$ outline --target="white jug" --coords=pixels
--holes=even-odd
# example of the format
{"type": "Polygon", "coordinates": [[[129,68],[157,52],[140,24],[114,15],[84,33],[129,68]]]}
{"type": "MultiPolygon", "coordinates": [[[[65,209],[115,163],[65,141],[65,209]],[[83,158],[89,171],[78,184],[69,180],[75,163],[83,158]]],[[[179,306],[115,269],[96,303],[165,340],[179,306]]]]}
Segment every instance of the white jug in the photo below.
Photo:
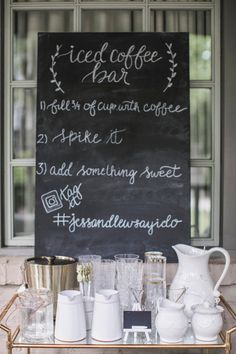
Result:
{"type": "Polygon", "coordinates": [[[56,317],[55,330],[55,337],[57,340],[64,341],[72,342],[79,341],[83,340],[86,336],[86,325],[84,307],[83,302],[82,295],[80,291],[72,290],[66,290],[58,293],[58,300],[56,317]]]}
{"type": "Polygon", "coordinates": [[[179,244],[171,247],[173,247],[177,254],[179,262],[177,272],[171,285],[169,298],[175,302],[177,297],[181,296],[182,289],[186,289],[182,297],[182,301],[185,305],[185,310],[188,316],[191,317],[192,313],[191,306],[207,301],[214,304],[214,297],[220,296],[219,295],[218,289],[230,265],[230,258],[229,254],[225,249],[218,247],[211,248],[210,250],[204,250],[183,244],[179,244]],[[221,252],[225,258],[225,264],[224,269],[219,279],[215,285],[214,284],[209,272],[209,265],[208,267],[209,258],[213,252],[221,252]]]}
{"type": "Polygon", "coordinates": [[[101,290],[95,294],[95,298],[93,318],[92,325],[92,331],[91,335],[92,339],[99,341],[103,341],[107,342],[116,341],[122,338],[122,326],[120,306],[119,297],[118,291],[110,289],[101,290]]]}

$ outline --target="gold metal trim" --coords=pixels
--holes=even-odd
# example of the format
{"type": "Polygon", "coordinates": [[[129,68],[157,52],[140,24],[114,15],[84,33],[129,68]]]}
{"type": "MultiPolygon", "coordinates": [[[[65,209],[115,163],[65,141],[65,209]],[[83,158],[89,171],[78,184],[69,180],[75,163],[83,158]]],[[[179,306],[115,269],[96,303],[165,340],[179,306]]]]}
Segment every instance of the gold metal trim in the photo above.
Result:
{"type": "MultiPolygon", "coordinates": [[[[98,344],[82,344],[78,343],[74,344],[64,343],[57,344],[43,343],[16,343],[15,341],[20,331],[20,327],[19,324],[13,333],[12,333],[11,329],[6,325],[2,323],[2,321],[6,315],[17,298],[19,294],[15,294],[10,300],[3,310],[0,315],[0,329],[7,333],[7,344],[8,354],[12,354],[13,348],[26,348],[28,354],[30,354],[30,349],[37,348],[47,348],[51,349],[56,348],[92,348],[96,349],[100,348],[107,349],[111,348],[124,349],[153,349],[158,348],[163,349],[205,349],[209,354],[209,350],[218,349],[223,349],[226,354],[230,354],[230,350],[232,349],[231,340],[231,336],[236,330],[236,325],[228,330],[221,331],[220,336],[222,343],[220,344],[171,344],[172,343],[166,344],[106,344],[102,343],[98,344]]],[[[232,317],[236,321],[236,314],[232,307],[228,303],[223,296],[220,296],[220,300],[222,304],[232,317]]]]}
{"type": "Polygon", "coordinates": [[[15,301],[18,297],[18,294],[14,294],[13,296],[5,307],[0,315],[0,324],[1,322],[11,307],[15,301]]]}
{"type": "Polygon", "coordinates": [[[20,327],[19,324],[12,335],[12,342],[14,342],[16,338],[20,331],[20,327]]]}
{"type": "Polygon", "coordinates": [[[177,349],[175,350],[184,349],[225,349],[227,344],[203,344],[205,345],[199,344],[124,344],[116,345],[108,344],[110,345],[100,344],[46,344],[40,343],[36,344],[26,343],[12,343],[12,348],[32,348],[30,349],[39,348],[57,348],[57,349],[61,348],[67,349],[65,348],[92,349],[97,349],[101,348],[106,349],[144,349],[177,349]]]}
{"type": "Polygon", "coordinates": [[[230,314],[235,321],[236,319],[236,314],[234,310],[233,309],[221,294],[220,298],[221,302],[230,314]]]}
{"type": "Polygon", "coordinates": [[[225,342],[226,334],[225,335],[225,330],[223,330],[219,333],[220,339],[221,337],[222,342],[225,342]]]}

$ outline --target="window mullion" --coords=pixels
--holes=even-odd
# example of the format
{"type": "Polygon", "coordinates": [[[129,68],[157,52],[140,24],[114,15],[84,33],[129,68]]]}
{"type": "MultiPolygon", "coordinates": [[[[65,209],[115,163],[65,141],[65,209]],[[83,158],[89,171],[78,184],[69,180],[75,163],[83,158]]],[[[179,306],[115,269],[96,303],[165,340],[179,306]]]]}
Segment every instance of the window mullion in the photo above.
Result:
{"type": "Polygon", "coordinates": [[[81,32],[82,30],[82,13],[81,6],[79,5],[75,8],[75,12],[74,13],[76,17],[75,22],[75,31],[81,32]]]}
{"type": "Polygon", "coordinates": [[[12,59],[12,42],[11,38],[12,30],[12,17],[11,8],[7,5],[7,1],[5,1],[5,29],[6,27],[4,42],[5,45],[4,50],[5,54],[4,58],[4,62],[9,64],[5,66],[4,74],[5,72],[4,93],[4,117],[6,117],[4,124],[4,164],[5,168],[4,181],[4,193],[5,191],[4,199],[5,233],[6,237],[5,240],[8,245],[11,239],[12,231],[12,225],[13,221],[12,216],[12,171],[8,161],[11,161],[11,136],[12,132],[11,127],[11,88],[10,88],[12,59]]]}
{"type": "Polygon", "coordinates": [[[151,9],[158,10],[156,9],[165,10],[210,10],[214,8],[214,3],[200,2],[177,2],[179,1],[172,2],[168,2],[162,1],[164,2],[160,2],[150,3],[149,1],[149,8],[151,9]]]}

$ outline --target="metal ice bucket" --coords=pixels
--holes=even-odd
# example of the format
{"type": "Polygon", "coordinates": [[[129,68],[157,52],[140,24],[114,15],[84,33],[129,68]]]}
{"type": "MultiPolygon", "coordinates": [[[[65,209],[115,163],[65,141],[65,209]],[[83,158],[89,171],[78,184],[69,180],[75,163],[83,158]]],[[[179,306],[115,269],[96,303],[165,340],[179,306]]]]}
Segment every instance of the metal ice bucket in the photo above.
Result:
{"type": "Polygon", "coordinates": [[[38,257],[26,259],[24,263],[25,280],[29,288],[37,289],[44,288],[51,290],[53,293],[53,303],[54,315],[56,314],[57,296],[60,291],[74,289],[76,282],[76,271],[77,259],[70,257],[58,256],[54,256],[50,257],[42,256],[43,257],[38,257]]]}

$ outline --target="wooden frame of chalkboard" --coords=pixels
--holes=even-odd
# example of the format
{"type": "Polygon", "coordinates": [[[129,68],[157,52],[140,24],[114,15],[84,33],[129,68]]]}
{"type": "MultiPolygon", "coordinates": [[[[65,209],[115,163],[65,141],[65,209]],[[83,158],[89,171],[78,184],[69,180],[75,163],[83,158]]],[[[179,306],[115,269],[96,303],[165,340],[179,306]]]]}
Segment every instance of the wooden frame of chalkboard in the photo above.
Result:
{"type": "Polygon", "coordinates": [[[142,254],[146,251],[155,250],[162,251],[172,262],[176,258],[170,245],[190,242],[190,147],[189,78],[189,42],[187,33],[39,33],[38,42],[37,132],[36,157],[36,186],[35,255],[59,255],[76,256],[80,254],[100,254],[106,258],[122,252],[142,254]]]}

